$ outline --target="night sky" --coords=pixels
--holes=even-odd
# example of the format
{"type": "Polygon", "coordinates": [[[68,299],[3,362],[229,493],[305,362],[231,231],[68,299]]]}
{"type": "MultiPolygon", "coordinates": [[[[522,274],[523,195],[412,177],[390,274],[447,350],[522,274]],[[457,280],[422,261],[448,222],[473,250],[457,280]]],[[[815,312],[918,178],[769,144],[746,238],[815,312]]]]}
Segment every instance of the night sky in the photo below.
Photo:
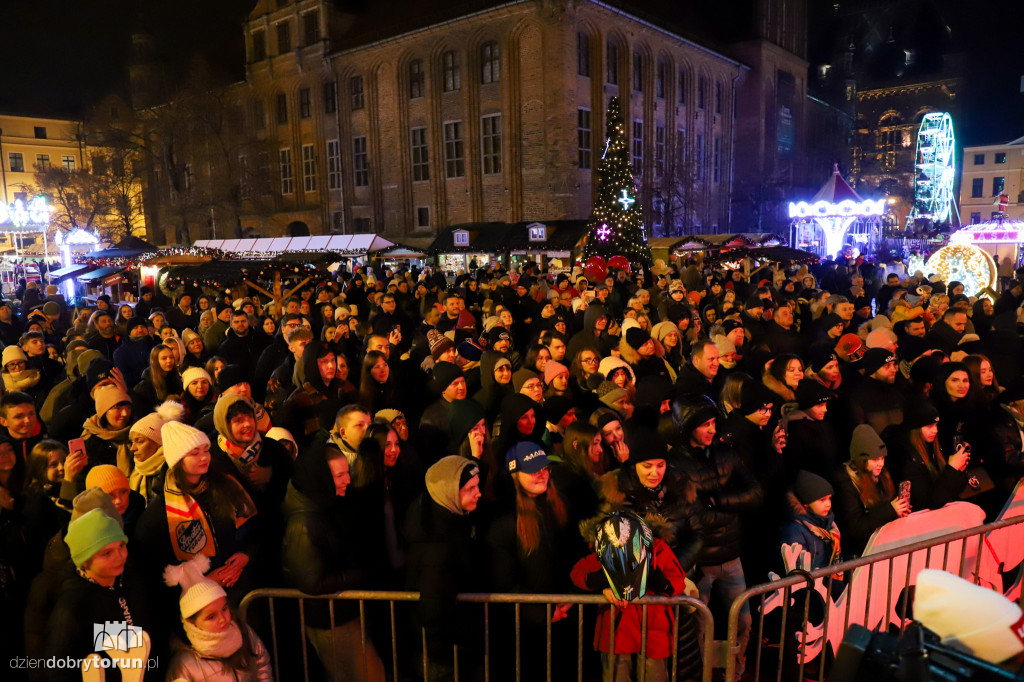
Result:
{"type": "MultiPolygon", "coordinates": [[[[4,0],[0,31],[0,112],[74,116],[84,114],[89,104],[110,91],[124,91],[133,30],[141,26],[155,39],[161,63],[169,67],[172,79],[200,61],[223,83],[243,78],[244,49],[241,26],[256,0],[4,0]]],[[[920,54],[919,69],[941,64],[943,51],[959,51],[965,56],[964,119],[957,122],[960,140],[964,144],[996,143],[1024,135],[1024,94],[1020,93],[1024,64],[1024,2],[992,3],[957,0],[810,0],[809,58],[812,64],[833,60],[836,47],[854,40],[858,46],[857,65],[869,74],[884,75],[886,53],[902,54],[902,47],[912,47],[920,54]]],[[[745,15],[757,0],[716,0],[711,4],[688,0],[625,0],[637,6],[639,13],[659,13],[672,6],[670,21],[709,30],[717,42],[743,37],[748,28],[726,17],[745,15]]],[[[339,4],[358,5],[357,0],[342,0],[339,4]]]]}

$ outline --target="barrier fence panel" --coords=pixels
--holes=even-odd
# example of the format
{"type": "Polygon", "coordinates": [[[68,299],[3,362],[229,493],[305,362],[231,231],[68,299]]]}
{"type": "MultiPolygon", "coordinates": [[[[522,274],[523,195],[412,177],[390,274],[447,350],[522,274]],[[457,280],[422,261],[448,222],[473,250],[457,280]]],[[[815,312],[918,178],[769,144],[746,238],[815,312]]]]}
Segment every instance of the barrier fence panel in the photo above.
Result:
{"type": "MultiPolygon", "coordinates": [[[[416,592],[351,591],[314,597],[292,589],[261,589],[248,593],[241,602],[241,616],[260,633],[272,655],[276,679],[295,679],[301,669],[303,681],[330,679],[320,658],[329,653],[336,665],[340,654],[358,680],[439,679],[476,679],[481,666],[485,682],[511,680],[531,682],[538,680],[600,679],[603,662],[594,648],[595,626],[602,611],[611,610],[607,649],[615,651],[616,631],[623,613],[599,595],[461,594],[457,601],[479,615],[480,650],[461,651],[456,643],[453,653],[454,669],[447,669],[427,656],[427,629],[420,627],[414,632],[416,592]],[[318,609],[327,601],[330,629],[325,637],[304,624],[311,604],[318,609]],[[352,622],[342,623],[337,612],[342,609],[358,616],[358,638],[353,640],[338,632],[352,622]],[[538,664],[537,642],[543,641],[545,658],[538,664]],[[542,633],[536,631],[541,614],[544,624],[542,633]],[[555,613],[564,617],[553,624],[555,613]]],[[[715,655],[714,622],[708,607],[695,597],[647,597],[631,602],[629,609],[640,609],[640,653],[636,658],[636,681],[649,682],[644,662],[652,613],[671,613],[671,632],[667,633],[672,653],[666,661],[671,682],[699,679],[710,682],[715,655]],[[694,676],[685,672],[695,667],[694,676]]]]}
{"type": "MultiPolygon", "coordinates": [[[[746,652],[748,670],[743,679],[802,680],[806,672],[815,679],[825,679],[829,664],[850,625],[859,623],[870,630],[897,629],[901,633],[912,618],[912,594],[917,575],[923,568],[942,569],[1024,603],[1019,575],[1005,589],[1003,575],[1016,576],[1021,561],[1019,548],[1024,541],[1024,517],[1014,517],[898,546],[890,546],[860,558],[813,571],[793,570],[786,577],[747,589],[734,600],[729,610],[725,670],[725,682],[735,681],[739,623],[742,607],[748,603],[754,622],[751,640],[746,652]]],[[[963,508],[950,511],[962,513],[963,508]]]]}

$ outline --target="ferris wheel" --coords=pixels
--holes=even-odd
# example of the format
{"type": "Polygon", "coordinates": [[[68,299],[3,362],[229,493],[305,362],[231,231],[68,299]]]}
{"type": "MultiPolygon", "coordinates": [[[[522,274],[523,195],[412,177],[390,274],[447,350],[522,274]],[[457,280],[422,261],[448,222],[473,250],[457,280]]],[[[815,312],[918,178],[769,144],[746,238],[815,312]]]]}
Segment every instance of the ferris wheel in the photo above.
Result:
{"type": "Polygon", "coordinates": [[[955,141],[952,118],[947,112],[927,113],[922,120],[918,133],[915,172],[915,201],[910,217],[911,222],[916,218],[928,218],[935,222],[943,222],[949,219],[953,201],[953,191],[955,176],[955,141]]]}

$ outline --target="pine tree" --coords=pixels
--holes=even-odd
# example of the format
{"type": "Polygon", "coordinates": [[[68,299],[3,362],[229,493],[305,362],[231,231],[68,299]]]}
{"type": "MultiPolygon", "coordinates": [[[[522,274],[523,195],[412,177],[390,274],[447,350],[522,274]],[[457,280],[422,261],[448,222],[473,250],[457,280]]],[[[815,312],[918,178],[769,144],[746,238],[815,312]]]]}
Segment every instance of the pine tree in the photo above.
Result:
{"type": "Polygon", "coordinates": [[[598,192],[583,251],[584,261],[595,255],[608,259],[621,254],[633,265],[651,265],[652,257],[643,223],[641,208],[636,198],[636,188],[630,162],[629,148],[618,97],[611,97],[608,107],[606,133],[606,147],[598,165],[597,174],[598,192]]]}

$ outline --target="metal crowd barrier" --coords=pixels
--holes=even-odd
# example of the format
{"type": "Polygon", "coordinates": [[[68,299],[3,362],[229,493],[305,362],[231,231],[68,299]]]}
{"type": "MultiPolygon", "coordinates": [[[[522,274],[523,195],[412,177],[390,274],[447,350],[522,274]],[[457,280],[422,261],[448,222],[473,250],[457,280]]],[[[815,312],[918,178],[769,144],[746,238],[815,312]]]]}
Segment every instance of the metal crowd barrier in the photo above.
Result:
{"type": "MultiPolygon", "coordinates": [[[[304,627],[306,602],[328,600],[331,630],[335,627],[335,602],[340,601],[358,601],[363,674],[367,669],[367,646],[369,642],[367,604],[386,603],[391,641],[390,652],[380,646],[380,655],[383,660],[386,652],[390,654],[390,680],[403,679],[399,665],[400,652],[404,661],[407,654],[399,651],[399,631],[404,623],[396,615],[396,604],[419,601],[419,592],[354,591],[314,596],[291,589],[259,589],[248,593],[240,604],[240,616],[251,621],[255,605],[265,600],[268,608],[267,617],[254,626],[261,636],[270,635],[270,642],[265,642],[272,656],[276,679],[296,679],[297,657],[301,657],[302,680],[310,682],[310,647],[304,627]],[[300,635],[298,647],[302,652],[284,651],[280,643],[281,628],[290,626],[284,619],[291,620],[278,603],[297,604],[298,614],[294,622],[300,635]],[[282,678],[281,669],[288,675],[282,678]]],[[[494,654],[491,640],[492,608],[496,605],[510,605],[514,608],[515,652],[514,680],[523,681],[522,662],[521,611],[524,606],[544,606],[546,610],[546,680],[552,682],[552,609],[559,604],[576,605],[576,680],[584,682],[584,657],[598,655],[592,647],[594,618],[589,620],[590,631],[584,629],[584,607],[610,607],[612,611],[609,648],[614,652],[616,617],[617,610],[602,595],[460,594],[457,601],[483,605],[483,678],[485,682],[495,679],[510,679],[507,669],[496,674],[491,670],[494,654]]],[[[700,622],[699,643],[703,660],[701,678],[705,682],[710,682],[715,659],[714,624],[710,609],[698,599],[678,595],[674,597],[647,597],[631,602],[630,608],[641,608],[641,659],[646,655],[647,633],[647,607],[651,605],[672,606],[675,618],[669,672],[672,682],[694,679],[677,676],[681,616],[696,615],[700,622]]],[[[420,629],[423,680],[429,680],[425,630],[420,629]]],[[[454,681],[460,680],[459,653],[457,644],[454,651],[454,681]]],[[[646,669],[637,664],[639,682],[645,682],[646,669]]],[[[337,642],[332,636],[332,645],[337,656],[337,642]]]]}
{"type": "MultiPolygon", "coordinates": [[[[787,648],[795,658],[785,679],[804,680],[805,664],[817,657],[818,679],[825,679],[827,661],[838,649],[842,636],[853,622],[871,629],[898,627],[901,634],[908,623],[908,604],[917,573],[922,568],[940,568],[976,583],[1003,589],[992,578],[1001,574],[1003,565],[987,535],[996,530],[1024,523],[1024,517],[1014,517],[897,547],[813,571],[794,570],[785,578],[746,589],[730,606],[725,654],[725,682],[735,682],[740,612],[747,601],[753,621],[747,653],[747,669],[744,680],[761,680],[765,648],[776,649],[778,660],[770,671],[778,682],[783,679],[787,648]],[[821,623],[809,623],[812,589],[823,599],[824,612],[821,623]],[[805,589],[802,608],[797,608],[798,622],[787,629],[791,598],[805,589]],[[771,625],[766,626],[766,616],[780,609],[781,613],[771,625]],[[873,596],[880,597],[878,590],[885,590],[885,602],[871,600],[873,596]],[[888,575],[880,587],[874,584],[877,575],[888,575]],[[842,627],[838,628],[835,618],[842,618],[842,627]],[[758,609],[752,600],[760,596],[758,609]],[[864,604],[852,606],[863,598],[864,604]],[[794,675],[793,666],[798,667],[798,674],[794,675]]],[[[1024,591],[1018,583],[1010,596],[1018,598],[1024,608],[1024,591]]]]}

